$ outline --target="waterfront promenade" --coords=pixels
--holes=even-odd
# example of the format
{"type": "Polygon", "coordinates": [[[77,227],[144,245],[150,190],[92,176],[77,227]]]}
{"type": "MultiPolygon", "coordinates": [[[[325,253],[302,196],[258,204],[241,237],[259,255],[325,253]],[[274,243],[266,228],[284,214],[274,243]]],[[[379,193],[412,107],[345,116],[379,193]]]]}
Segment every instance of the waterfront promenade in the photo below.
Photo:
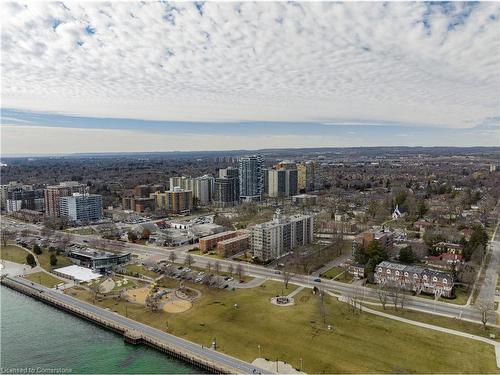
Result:
{"type": "Polygon", "coordinates": [[[165,352],[173,356],[187,361],[207,371],[216,373],[261,374],[270,373],[268,371],[233,357],[199,345],[122,316],[111,311],[100,308],[62,293],[18,277],[6,277],[2,279],[2,284],[11,288],[94,322],[114,331],[125,335],[131,338],[165,352]]]}

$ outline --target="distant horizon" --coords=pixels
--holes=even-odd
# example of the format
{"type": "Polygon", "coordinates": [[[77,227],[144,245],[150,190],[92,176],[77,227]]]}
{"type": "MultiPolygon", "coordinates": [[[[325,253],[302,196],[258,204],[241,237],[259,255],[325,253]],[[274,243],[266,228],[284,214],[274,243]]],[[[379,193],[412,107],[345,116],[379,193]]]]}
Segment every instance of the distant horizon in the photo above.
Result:
{"type": "Polygon", "coordinates": [[[318,150],[318,152],[327,152],[337,150],[374,149],[411,149],[409,150],[422,149],[424,151],[427,149],[463,149],[467,150],[474,149],[479,149],[498,150],[500,153],[500,146],[412,146],[397,145],[393,146],[339,146],[331,147],[327,146],[323,147],[284,147],[256,149],[239,149],[217,150],[184,150],[162,151],[138,151],[130,152],[126,151],[100,152],[77,152],[73,153],[45,154],[28,154],[24,153],[14,154],[0,154],[0,160],[11,158],[60,157],[97,156],[127,156],[157,154],[219,154],[228,153],[222,156],[232,156],[236,157],[242,154],[248,154],[287,151],[309,151],[318,150]],[[227,155],[232,153],[236,155],[227,155]]]}

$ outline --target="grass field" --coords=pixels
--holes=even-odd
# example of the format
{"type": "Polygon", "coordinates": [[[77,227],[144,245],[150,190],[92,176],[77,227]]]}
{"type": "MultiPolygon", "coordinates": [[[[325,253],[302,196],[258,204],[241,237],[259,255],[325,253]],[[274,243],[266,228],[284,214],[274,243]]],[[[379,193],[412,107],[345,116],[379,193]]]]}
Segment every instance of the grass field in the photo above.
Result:
{"type": "Polygon", "coordinates": [[[124,267],[123,266],[124,274],[130,274],[135,277],[135,274],[138,274],[146,276],[146,277],[155,278],[159,276],[160,275],[150,270],[144,266],[140,264],[129,264],[124,267]]]}
{"type": "Polygon", "coordinates": [[[48,274],[44,272],[35,272],[24,277],[27,279],[45,286],[51,288],[59,284],[64,283],[64,281],[54,276],[48,274]]]}
{"type": "Polygon", "coordinates": [[[56,252],[50,252],[46,249],[44,249],[41,255],[36,255],[41,267],[48,271],[50,271],[55,268],[58,268],[67,266],[73,264],[66,256],[60,255],[56,255],[57,259],[57,263],[55,266],[51,266],[50,263],[50,258],[51,254],[56,254],[56,252]]]}
{"type": "MultiPolygon", "coordinates": [[[[282,307],[271,305],[268,300],[281,292],[282,282],[267,282],[263,286],[251,289],[231,291],[223,290],[212,290],[196,284],[197,289],[203,293],[190,310],[176,315],[160,312],[151,312],[140,306],[128,304],[128,316],[173,334],[207,346],[216,338],[219,350],[247,361],[253,361],[258,355],[258,344],[262,349],[262,356],[272,360],[284,360],[298,368],[303,357],[303,370],[309,373],[387,373],[391,372],[448,373],[499,373],[495,363],[494,348],[490,345],[409,325],[369,314],[352,315],[347,306],[329,297],[324,300],[325,322],[334,326],[332,332],[325,328],[319,298],[306,289],[295,296],[296,306],[282,307]]],[[[125,313],[125,303],[109,299],[97,303],[121,314],[125,313]]],[[[69,292],[88,301],[92,299],[88,292],[78,290],[69,292]]]]}
{"type": "Polygon", "coordinates": [[[26,257],[29,253],[22,248],[18,246],[14,245],[6,245],[8,246],[3,247],[5,246],[0,247],[0,257],[1,259],[21,264],[26,264],[26,257]]]}
{"type": "Polygon", "coordinates": [[[217,253],[215,250],[204,253],[202,252],[198,249],[199,250],[189,250],[189,253],[194,255],[198,255],[205,256],[217,259],[225,259],[225,258],[217,254],[217,253]]]}
{"type": "Polygon", "coordinates": [[[394,310],[393,305],[392,306],[388,304],[385,310],[380,306],[366,305],[368,308],[386,313],[421,322],[435,325],[468,333],[489,338],[491,333],[496,335],[496,340],[500,342],[500,329],[491,327],[483,328],[482,324],[469,322],[420,312],[411,310],[394,310]]]}
{"type": "Polygon", "coordinates": [[[332,279],[336,277],[341,274],[344,270],[343,268],[336,266],[332,268],[331,268],[326,272],[321,275],[321,277],[325,278],[332,279]]]}

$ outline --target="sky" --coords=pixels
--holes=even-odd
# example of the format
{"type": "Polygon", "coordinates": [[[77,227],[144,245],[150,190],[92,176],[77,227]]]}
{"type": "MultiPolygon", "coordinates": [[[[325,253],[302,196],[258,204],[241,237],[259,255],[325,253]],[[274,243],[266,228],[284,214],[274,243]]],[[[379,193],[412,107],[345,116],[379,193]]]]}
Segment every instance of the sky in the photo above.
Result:
{"type": "Polygon", "coordinates": [[[458,3],[389,2],[339,3],[313,2],[195,2],[1,2],[1,154],[52,154],[77,152],[207,150],[250,149],[288,147],[391,146],[500,146],[500,4],[493,2],[458,3]]]}

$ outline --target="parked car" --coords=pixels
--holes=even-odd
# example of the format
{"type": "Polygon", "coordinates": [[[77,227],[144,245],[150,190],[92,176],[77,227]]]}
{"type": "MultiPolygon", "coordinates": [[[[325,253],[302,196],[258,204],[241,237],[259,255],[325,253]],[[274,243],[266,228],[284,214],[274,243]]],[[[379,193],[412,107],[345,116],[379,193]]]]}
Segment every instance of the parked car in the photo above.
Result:
{"type": "Polygon", "coordinates": [[[321,282],[321,279],[320,278],[316,278],[315,277],[314,282],[321,282]]]}

